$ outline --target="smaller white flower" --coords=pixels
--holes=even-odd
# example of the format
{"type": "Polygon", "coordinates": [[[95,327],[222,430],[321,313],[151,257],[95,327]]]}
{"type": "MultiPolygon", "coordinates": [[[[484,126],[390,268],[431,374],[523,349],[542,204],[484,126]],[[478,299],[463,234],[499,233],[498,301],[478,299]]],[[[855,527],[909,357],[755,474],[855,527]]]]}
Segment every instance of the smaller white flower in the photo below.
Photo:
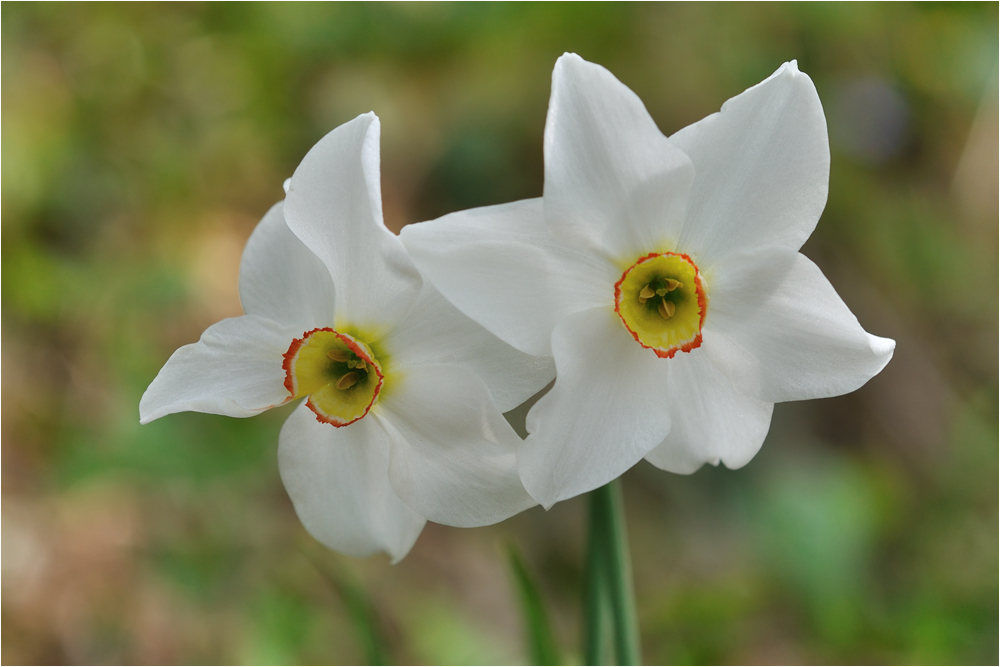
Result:
{"type": "Polygon", "coordinates": [[[706,462],[738,468],[751,460],[765,439],[775,402],[831,396],[853,391],[882,369],[892,356],[894,341],[867,334],[816,265],[798,251],[813,230],[827,201],[829,150],[823,109],[811,80],[792,63],[723,105],[722,110],[666,138],[658,129],[638,97],[604,68],[567,53],[557,61],[545,130],[545,181],[543,198],[460,212],[405,229],[401,238],[422,271],[451,302],[508,343],[528,353],[554,356],[558,377],[553,389],[533,407],[526,422],[529,435],[518,451],[518,467],[527,491],[545,507],[610,482],[643,458],[668,472],[691,473],[706,462]]]}
{"type": "Polygon", "coordinates": [[[517,478],[515,451],[520,440],[499,412],[517,406],[552,379],[552,363],[515,350],[460,313],[423,280],[400,242],[383,224],[380,195],[378,118],[370,112],[332,131],[310,150],[286,186],[287,197],[266,214],[248,241],[241,264],[239,286],[245,315],[214,324],[198,342],[175,351],[139,402],[142,424],[181,410],[244,417],[305,397],[281,429],[278,467],[302,523],[313,536],[331,548],[358,557],[384,550],[396,561],[408,553],[427,519],[459,527],[492,524],[535,504],[517,478]]]}

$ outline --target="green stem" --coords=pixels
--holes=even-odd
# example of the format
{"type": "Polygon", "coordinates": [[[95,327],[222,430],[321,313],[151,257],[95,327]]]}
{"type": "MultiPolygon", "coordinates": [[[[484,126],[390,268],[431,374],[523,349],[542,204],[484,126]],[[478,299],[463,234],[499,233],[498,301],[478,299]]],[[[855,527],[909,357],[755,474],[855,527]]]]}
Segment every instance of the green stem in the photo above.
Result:
{"type": "Polygon", "coordinates": [[[586,578],[584,590],[585,615],[584,640],[584,665],[600,665],[607,664],[610,635],[610,602],[606,576],[606,558],[602,543],[604,513],[594,492],[588,496],[588,529],[586,567],[586,578]]]}
{"type": "Polygon", "coordinates": [[[631,566],[625,524],[620,482],[616,480],[592,492],[588,495],[589,527],[587,565],[587,587],[585,656],[588,664],[601,664],[605,661],[604,620],[609,611],[612,622],[615,658],[618,665],[638,665],[641,661],[638,627],[632,583],[631,566]]]}
{"type": "Polygon", "coordinates": [[[625,515],[620,480],[615,480],[604,487],[608,494],[609,540],[607,550],[609,557],[608,572],[616,641],[616,653],[619,665],[641,665],[641,653],[638,624],[632,578],[630,555],[625,520],[625,515]]]}

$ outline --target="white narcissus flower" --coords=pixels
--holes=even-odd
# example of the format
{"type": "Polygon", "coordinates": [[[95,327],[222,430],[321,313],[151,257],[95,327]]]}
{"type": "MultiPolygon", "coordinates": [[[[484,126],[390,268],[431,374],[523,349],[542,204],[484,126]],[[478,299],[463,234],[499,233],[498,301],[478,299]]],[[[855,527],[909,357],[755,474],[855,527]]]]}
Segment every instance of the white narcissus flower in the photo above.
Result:
{"type": "Polygon", "coordinates": [[[240,269],[239,288],[245,316],[224,320],[207,329],[199,342],[175,351],[139,403],[142,424],[181,410],[245,417],[306,396],[282,427],[279,448],[280,474],[300,518],[312,535],[331,548],[358,557],[384,550],[396,561],[409,551],[427,519],[459,527],[492,524],[535,504],[517,478],[515,451],[520,440],[499,412],[513,408],[549,382],[554,374],[551,362],[515,350],[460,313],[421,277],[400,241],[383,225],[379,170],[379,121],[371,112],[332,131],[309,152],[290,179],[285,203],[274,205],[248,240],[240,269]]]}
{"type": "Polygon", "coordinates": [[[855,390],[883,368],[893,354],[894,341],[867,334],[815,264],[797,251],[815,228],[826,201],[829,176],[829,150],[824,113],[812,82],[791,61],[764,81],[725,103],[720,111],[666,138],[658,129],[638,97],[604,68],[567,53],[556,64],[544,138],[545,178],[543,198],[461,212],[404,229],[402,240],[423,273],[452,303],[511,345],[534,355],[554,355],[558,381],[532,409],[526,423],[530,434],[518,451],[518,468],[527,491],[545,507],[610,482],[643,458],[668,472],[691,473],[705,463],[744,466],[758,451],[768,430],[774,402],[834,396],[855,390]]]}

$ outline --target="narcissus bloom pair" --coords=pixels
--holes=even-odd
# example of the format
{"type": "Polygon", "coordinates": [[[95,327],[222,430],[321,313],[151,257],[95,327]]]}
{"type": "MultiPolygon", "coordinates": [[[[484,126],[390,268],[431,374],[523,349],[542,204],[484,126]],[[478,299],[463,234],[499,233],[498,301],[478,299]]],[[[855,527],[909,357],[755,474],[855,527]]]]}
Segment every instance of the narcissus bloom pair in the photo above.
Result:
{"type": "Polygon", "coordinates": [[[142,423],[185,409],[244,418],[303,397],[280,433],[279,463],[282,479],[299,516],[312,535],[331,548],[359,557],[383,550],[397,560],[408,552],[428,519],[460,527],[494,523],[536,504],[525,492],[516,473],[515,454],[520,439],[501,415],[541,389],[553,376],[551,361],[534,358],[505,344],[451,306],[417,271],[398,238],[385,228],[382,217],[379,170],[379,120],[368,113],[334,130],[311,149],[290,180],[286,200],[269,210],[248,241],[241,264],[239,286],[245,316],[221,321],[206,330],[200,341],[176,351],[140,400],[142,423]]]}
{"type": "Polygon", "coordinates": [[[545,179],[543,198],[466,211],[405,228],[397,239],[382,224],[378,169],[378,122],[371,113],[336,129],[311,150],[291,179],[286,201],[270,210],[247,244],[239,286],[246,316],[214,324],[197,343],[178,350],[147,391],[139,408],[143,423],[182,409],[244,417],[307,396],[282,428],[279,456],[282,477],[306,529],[326,545],[356,556],[383,550],[398,559],[408,551],[427,518],[459,527],[496,522],[537,502],[547,507],[613,480],[644,457],[665,470],[689,474],[706,462],[739,468],[754,456],[767,433],[774,402],[844,394],[859,387],[889,362],[895,342],[867,334],[816,266],[798,251],[819,220],[827,196],[829,153],[824,115],[812,82],[791,63],[723,106],[723,110],[667,138],[659,132],[639,98],[603,68],[567,53],[556,64],[544,139],[545,179]],[[552,358],[558,381],[527,415],[528,438],[522,443],[500,416],[552,380],[552,358]]]}
{"type": "Polygon", "coordinates": [[[518,468],[526,490],[545,507],[610,482],[643,458],[668,471],[689,474],[705,463],[741,467],[755,455],[768,431],[774,402],[831,396],[853,391],[879,372],[891,358],[895,342],[867,334],[816,265],[798,251],[815,227],[826,202],[830,163],[825,117],[812,81],[791,61],[769,78],[725,103],[721,111],[665,138],[637,96],[605,69],[569,53],[557,61],[544,137],[545,178],[543,198],[460,212],[404,229],[401,238],[422,272],[457,307],[511,345],[531,355],[554,355],[557,377],[554,388],[533,407],[527,418],[528,437],[518,449],[518,468]]]}

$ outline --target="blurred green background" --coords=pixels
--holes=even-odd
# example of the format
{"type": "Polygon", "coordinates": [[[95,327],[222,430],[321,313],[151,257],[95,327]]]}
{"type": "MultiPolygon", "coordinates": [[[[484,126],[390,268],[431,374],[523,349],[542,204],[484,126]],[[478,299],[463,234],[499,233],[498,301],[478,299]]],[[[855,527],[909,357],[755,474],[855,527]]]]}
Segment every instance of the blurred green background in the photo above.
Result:
{"type": "Polygon", "coordinates": [[[379,557],[359,562],[319,548],[298,523],[278,478],[275,451],[286,408],[247,420],[182,413],[139,427],[138,398],[171,352],[220,318],[241,313],[235,284],[242,245],[309,147],[336,125],[372,109],[382,118],[382,184],[387,224],[394,229],[457,209],[541,195],[543,130],[552,66],[565,50],[605,65],[641,97],[666,135],[695,122],[793,57],[814,80],[827,112],[833,155],[829,205],[804,252],[820,265],[868,331],[898,340],[897,354],[886,370],[854,395],[778,406],[763,451],[743,470],[707,469],[683,478],[639,464],[624,480],[645,655],[648,663],[996,663],[998,659],[998,4],[699,5],[673,4],[252,4],[2,4],[2,659],[3,663],[356,663],[378,658],[398,663],[508,663],[529,658],[515,588],[502,545],[515,542],[541,586],[567,661],[579,660],[582,500],[530,511],[491,528],[464,530],[429,525],[410,555],[396,567],[379,557]],[[373,655],[363,617],[370,606],[382,653],[373,655]]]}

